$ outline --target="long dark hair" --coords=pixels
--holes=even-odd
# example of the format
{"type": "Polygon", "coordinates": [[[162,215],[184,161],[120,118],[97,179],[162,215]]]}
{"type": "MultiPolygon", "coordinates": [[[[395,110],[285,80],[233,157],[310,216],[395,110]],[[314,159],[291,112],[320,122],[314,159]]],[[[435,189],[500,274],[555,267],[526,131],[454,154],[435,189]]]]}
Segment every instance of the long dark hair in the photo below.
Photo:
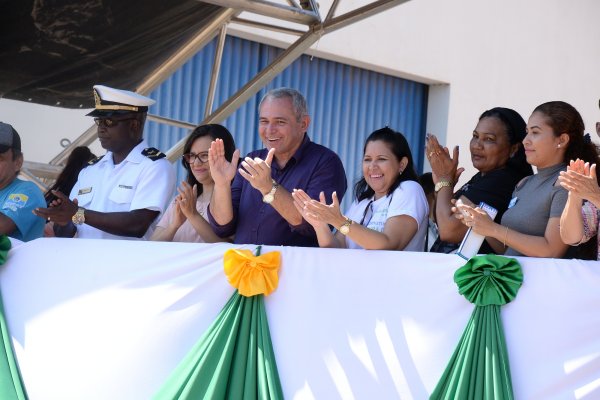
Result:
{"type": "Polygon", "coordinates": [[[57,198],[52,194],[52,190],[60,191],[68,197],[78,178],[79,172],[89,164],[87,163],[96,157],[87,146],[78,146],[73,149],[68,158],[65,166],[52,186],[45,192],[44,196],[47,203],[48,204],[57,198]]]}
{"type": "Polygon", "coordinates": [[[526,123],[519,113],[512,109],[501,107],[495,107],[482,113],[478,120],[490,117],[498,119],[504,126],[511,145],[518,144],[518,150],[508,160],[506,166],[514,171],[520,179],[533,174],[533,170],[531,166],[527,161],[524,149],[522,142],[526,135],[526,123]]]}
{"type": "MultiPolygon", "coordinates": [[[[407,157],[408,161],[405,169],[398,175],[388,191],[388,195],[394,191],[399,186],[401,182],[410,180],[418,182],[418,177],[415,171],[414,167],[412,154],[410,148],[406,139],[402,133],[394,131],[388,127],[384,127],[373,132],[366,139],[363,150],[363,156],[369,142],[378,141],[382,141],[387,144],[389,148],[398,160],[401,161],[403,157],[407,157]]],[[[359,201],[374,196],[374,191],[367,183],[364,176],[354,185],[354,196],[359,201]]]]}
{"type": "MultiPolygon", "coordinates": [[[[592,164],[600,165],[598,154],[598,147],[593,143],[589,137],[584,134],[585,126],[582,118],[579,112],[571,105],[562,101],[549,101],[538,106],[534,109],[533,113],[537,112],[543,114],[545,118],[545,122],[552,128],[553,134],[557,137],[564,133],[569,134],[569,140],[564,157],[563,162],[568,164],[570,160],[581,159],[592,164]]],[[[597,256],[596,236],[587,242],[578,246],[574,253],[576,258],[595,260],[597,256]]],[[[571,254],[570,250],[567,254],[571,254]]]]}
{"type": "MultiPolygon", "coordinates": [[[[189,153],[194,142],[201,137],[208,136],[214,140],[217,139],[222,139],[223,141],[225,153],[225,158],[229,161],[231,161],[235,148],[235,142],[230,132],[224,126],[217,124],[207,124],[196,127],[190,134],[187,139],[183,149],[183,154],[189,153]]],[[[182,156],[181,162],[183,166],[187,171],[187,175],[186,182],[192,186],[197,185],[197,195],[200,196],[203,192],[203,185],[199,182],[197,180],[193,174],[190,166],[182,156]]]]}

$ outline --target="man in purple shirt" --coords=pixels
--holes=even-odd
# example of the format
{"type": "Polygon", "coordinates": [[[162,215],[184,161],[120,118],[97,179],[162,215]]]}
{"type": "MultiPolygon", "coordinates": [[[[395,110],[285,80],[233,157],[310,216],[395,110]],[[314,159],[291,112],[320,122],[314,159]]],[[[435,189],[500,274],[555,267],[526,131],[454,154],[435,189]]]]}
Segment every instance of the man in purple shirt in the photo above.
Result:
{"type": "Polygon", "coordinates": [[[218,139],[212,143],[209,153],[209,164],[215,184],[208,212],[209,221],[216,234],[221,237],[234,236],[234,243],[319,247],[313,227],[305,221],[295,207],[291,193],[295,189],[302,189],[313,198],[317,198],[322,190],[328,199],[335,190],[341,199],[347,188],[345,173],[342,163],[338,156],[330,150],[311,141],[306,133],[310,122],[305,99],[302,94],[293,89],[280,88],[269,91],[262,99],[259,106],[259,134],[266,148],[252,152],[243,160],[238,170],[239,150],[235,152],[231,163],[225,159],[223,143],[218,139]]]}

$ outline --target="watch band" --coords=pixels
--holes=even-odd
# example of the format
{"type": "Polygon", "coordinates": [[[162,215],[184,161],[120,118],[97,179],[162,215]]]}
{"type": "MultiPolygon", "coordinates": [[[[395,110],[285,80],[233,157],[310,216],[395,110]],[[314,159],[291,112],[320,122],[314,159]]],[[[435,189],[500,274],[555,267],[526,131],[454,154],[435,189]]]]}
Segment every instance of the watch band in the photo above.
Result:
{"type": "Polygon", "coordinates": [[[72,217],[72,222],[76,225],[81,225],[85,223],[85,209],[81,207],[79,207],[75,214],[72,217]]]}

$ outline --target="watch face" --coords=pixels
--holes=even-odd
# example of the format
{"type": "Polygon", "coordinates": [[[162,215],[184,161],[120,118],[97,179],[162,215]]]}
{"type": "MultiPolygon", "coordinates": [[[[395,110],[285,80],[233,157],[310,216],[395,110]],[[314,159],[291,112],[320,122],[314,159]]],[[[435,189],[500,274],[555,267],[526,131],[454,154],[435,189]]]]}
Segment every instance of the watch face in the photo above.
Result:
{"type": "Polygon", "coordinates": [[[269,204],[270,203],[274,200],[274,195],[270,193],[267,193],[263,198],[263,200],[264,202],[269,204]]]}
{"type": "Polygon", "coordinates": [[[347,235],[349,232],[350,227],[348,225],[345,225],[341,226],[339,230],[343,235],[347,235]]]}

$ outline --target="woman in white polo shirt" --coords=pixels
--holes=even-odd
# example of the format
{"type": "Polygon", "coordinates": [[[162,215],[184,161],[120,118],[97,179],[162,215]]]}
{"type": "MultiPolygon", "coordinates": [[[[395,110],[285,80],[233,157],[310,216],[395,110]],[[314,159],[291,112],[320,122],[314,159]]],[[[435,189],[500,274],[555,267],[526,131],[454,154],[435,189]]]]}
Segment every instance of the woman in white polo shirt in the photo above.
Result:
{"type": "Polygon", "coordinates": [[[293,192],[296,207],[316,231],[320,247],[356,248],[390,250],[422,251],[424,247],[428,215],[428,203],[413,166],[413,159],[408,143],[402,134],[386,127],[370,133],[365,143],[362,162],[363,176],[354,186],[354,201],[345,215],[341,213],[336,192],[332,195],[332,204],[327,204],[323,194],[319,200],[311,199],[301,189],[293,192]],[[337,229],[334,233],[330,229],[330,225],[337,229]]]}

